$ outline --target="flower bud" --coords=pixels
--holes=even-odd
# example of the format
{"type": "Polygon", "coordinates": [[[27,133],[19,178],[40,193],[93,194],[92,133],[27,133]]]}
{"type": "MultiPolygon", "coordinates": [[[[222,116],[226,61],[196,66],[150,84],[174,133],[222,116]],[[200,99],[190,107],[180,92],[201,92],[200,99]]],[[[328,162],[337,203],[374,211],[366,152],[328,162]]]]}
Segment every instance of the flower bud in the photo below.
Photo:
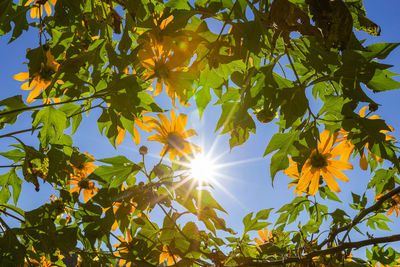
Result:
{"type": "Polygon", "coordinates": [[[148,148],[145,146],[141,146],[139,149],[139,153],[142,155],[146,155],[148,152],[148,148]]]}

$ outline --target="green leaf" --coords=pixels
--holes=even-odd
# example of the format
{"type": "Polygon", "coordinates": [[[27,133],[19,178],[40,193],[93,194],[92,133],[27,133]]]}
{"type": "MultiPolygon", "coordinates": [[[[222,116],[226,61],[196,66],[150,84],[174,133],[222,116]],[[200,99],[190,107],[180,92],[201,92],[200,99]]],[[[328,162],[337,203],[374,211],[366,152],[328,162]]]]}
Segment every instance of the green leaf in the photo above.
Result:
{"type": "Polygon", "coordinates": [[[12,0],[2,0],[0,3],[0,22],[4,22],[3,21],[9,9],[12,5],[12,0]]]}
{"type": "Polygon", "coordinates": [[[44,124],[40,132],[40,136],[39,138],[41,142],[42,147],[46,148],[49,143],[56,142],[62,138],[63,134],[66,124],[66,116],[64,112],[58,110],[51,106],[48,106],[37,113],[34,120],[32,124],[33,127],[37,127],[41,124],[44,124]]]}
{"type": "Polygon", "coordinates": [[[194,198],[196,202],[198,207],[202,207],[203,208],[207,207],[213,209],[217,209],[226,213],[227,213],[213,197],[209,191],[205,190],[197,190],[193,192],[193,198],[194,198]]]}
{"type": "Polygon", "coordinates": [[[109,164],[116,165],[127,165],[134,164],[124,156],[116,156],[116,157],[100,159],[98,160],[97,161],[109,164]]]}
{"type": "Polygon", "coordinates": [[[18,115],[22,113],[25,110],[23,110],[16,112],[11,111],[23,109],[28,107],[24,102],[21,95],[15,95],[17,96],[10,97],[0,101],[0,106],[5,106],[6,108],[1,110],[0,113],[0,129],[2,129],[5,125],[6,124],[13,124],[16,122],[18,115]],[[11,113],[5,115],[1,115],[6,112],[13,112],[11,113]]]}
{"type": "Polygon", "coordinates": [[[4,187],[3,188],[1,193],[3,201],[6,200],[6,202],[0,202],[3,204],[7,203],[11,195],[10,190],[9,192],[8,186],[12,186],[13,192],[13,200],[16,206],[21,190],[21,186],[23,181],[18,177],[15,171],[15,168],[12,168],[10,171],[5,174],[1,175],[0,176],[0,186],[4,187]]]}
{"type": "Polygon", "coordinates": [[[118,117],[114,112],[113,112],[106,109],[103,109],[103,111],[97,122],[99,131],[102,135],[104,131],[104,133],[109,140],[111,144],[115,147],[115,142],[118,132],[117,128],[118,122],[117,123],[118,117]]]}
{"type": "Polygon", "coordinates": [[[384,59],[395,49],[400,45],[400,43],[376,43],[366,47],[367,52],[363,50],[362,55],[369,59],[373,59],[375,58],[380,59],[384,59]]]}
{"type": "Polygon", "coordinates": [[[392,222],[388,217],[382,214],[379,213],[374,216],[369,218],[368,219],[366,225],[371,228],[375,230],[376,230],[376,225],[379,229],[389,231],[391,230],[386,223],[387,222],[392,222]]]}
{"type": "Polygon", "coordinates": [[[15,40],[21,35],[24,30],[28,30],[29,26],[26,18],[26,14],[30,7],[22,5],[18,5],[13,3],[7,7],[3,6],[3,13],[0,15],[3,17],[0,24],[0,35],[4,35],[10,31],[11,31],[11,21],[14,25],[14,26],[11,38],[9,42],[10,43],[15,40]]]}
{"type": "Polygon", "coordinates": [[[77,105],[70,103],[68,103],[63,105],[58,109],[64,112],[67,117],[71,117],[72,121],[72,130],[71,135],[73,135],[76,131],[80,124],[82,120],[82,115],[78,113],[81,111],[82,107],[81,105],[77,105]]]}
{"type": "Polygon", "coordinates": [[[400,82],[397,81],[391,78],[391,77],[399,75],[399,74],[391,72],[387,70],[384,70],[376,69],[374,75],[370,81],[366,83],[367,87],[375,92],[386,91],[390,90],[399,89],[400,87],[400,82]]]}
{"type": "Polygon", "coordinates": [[[185,0],[170,0],[164,5],[167,7],[171,8],[172,12],[174,10],[190,10],[191,8],[189,4],[189,1],[185,0]]]}
{"type": "Polygon", "coordinates": [[[381,30],[379,26],[370,20],[366,17],[366,12],[364,8],[363,3],[362,1],[346,1],[347,6],[351,12],[351,13],[353,20],[353,25],[357,30],[361,30],[366,32],[371,35],[375,36],[379,36],[381,30]]]}
{"type": "Polygon", "coordinates": [[[252,212],[248,214],[243,218],[244,230],[243,237],[247,232],[255,230],[256,231],[261,230],[271,224],[267,222],[260,222],[258,217],[257,216],[263,217],[267,216],[268,218],[268,215],[271,209],[268,210],[265,210],[264,214],[257,214],[254,219],[252,219],[253,215],[253,212],[252,212]]]}
{"type": "Polygon", "coordinates": [[[141,168],[140,166],[130,161],[124,156],[117,156],[117,157],[102,159],[98,161],[110,164],[113,166],[101,166],[97,168],[94,172],[89,175],[88,179],[98,180],[101,185],[111,188],[119,187],[123,182],[128,179],[129,176],[137,173],[141,168]]]}
{"type": "Polygon", "coordinates": [[[6,152],[0,152],[0,156],[1,155],[4,157],[14,161],[15,162],[21,161],[24,158],[25,154],[24,152],[18,149],[14,149],[6,152]]]}
{"type": "MultiPolygon", "coordinates": [[[[223,104],[222,105],[222,112],[217,124],[215,131],[216,131],[222,127],[223,125],[225,129],[225,127],[232,119],[232,114],[235,114],[238,109],[238,107],[237,103],[231,102],[227,102],[223,104]]],[[[227,132],[226,130],[223,132],[227,132]]]]}
{"type": "Polygon", "coordinates": [[[11,193],[8,187],[9,186],[4,186],[0,192],[0,204],[6,204],[9,200],[11,196],[11,193]]]}
{"type": "Polygon", "coordinates": [[[13,191],[12,193],[13,197],[14,204],[17,205],[18,200],[21,192],[21,188],[23,181],[17,175],[15,171],[15,169],[14,167],[11,171],[10,169],[10,175],[8,178],[8,182],[11,187],[12,187],[13,191]]]}
{"type": "Polygon", "coordinates": [[[287,168],[289,163],[287,156],[292,146],[293,142],[297,140],[299,135],[299,131],[292,131],[294,132],[282,133],[278,133],[273,136],[270,141],[264,153],[264,156],[276,150],[279,150],[271,158],[270,170],[272,182],[273,183],[275,175],[279,171],[287,168]]]}
{"type": "Polygon", "coordinates": [[[274,209],[272,208],[268,208],[270,209],[265,209],[261,210],[257,213],[255,218],[259,220],[267,220],[271,211],[274,209]]]}
{"type": "Polygon", "coordinates": [[[319,192],[320,195],[324,200],[327,196],[328,199],[338,202],[342,203],[342,202],[335,193],[330,190],[327,186],[322,186],[324,187],[320,187],[319,192]]]}
{"type": "Polygon", "coordinates": [[[73,250],[76,246],[77,242],[77,239],[78,227],[73,227],[67,226],[69,227],[63,227],[57,230],[57,232],[55,236],[54,237],[55,241],[55,245],[60,248],[60,251],[64,253],[68,253],[73,250]]]}
{"type": "Polygon", "coordinates": [[[211,100],[212,99],[210,91],[210,88],[206,87],[202,87],[201,89],[196,91],[195,98],[196,103],[198,110],[200,118],[201,118],[204,110],[211,100]]]}

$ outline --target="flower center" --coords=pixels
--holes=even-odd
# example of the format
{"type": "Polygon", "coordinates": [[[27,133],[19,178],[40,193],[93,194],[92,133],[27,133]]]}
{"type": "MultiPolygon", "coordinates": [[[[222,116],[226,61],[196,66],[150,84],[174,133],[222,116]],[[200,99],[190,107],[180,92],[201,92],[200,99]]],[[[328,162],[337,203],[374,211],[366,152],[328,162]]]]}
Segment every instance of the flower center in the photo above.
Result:
{"type": "Polygon", "coordinates": [[[169,74],[169,70],[164,62],[160,61],[157,61],[156,63],[154,72],[156,73],[159,78],[164,79],[168,78],[169,74]]]}
{"type": "Polygon", "coordinates": [[[311,162],[312,167],[317,168],[322,168],[328,166],[326,158],[321,154],[319,153],[313,153],[313,155],[311,157],[311,162]]]}
{"type": "Polygon", "coordinates": [[[167,141],[169,146],[171,146],[176,149],[181,150],[185,149],[184,148],[184,139],[180,136],[175,133],[169,133],[167,137],[167,141]]]}
{"type": "Polygon", "coordinates": [[[90,185],[89,181],[85,180],[87,179],[83,179],[79,181],[78,186],[83,189],[90,189],[90,185]]]}

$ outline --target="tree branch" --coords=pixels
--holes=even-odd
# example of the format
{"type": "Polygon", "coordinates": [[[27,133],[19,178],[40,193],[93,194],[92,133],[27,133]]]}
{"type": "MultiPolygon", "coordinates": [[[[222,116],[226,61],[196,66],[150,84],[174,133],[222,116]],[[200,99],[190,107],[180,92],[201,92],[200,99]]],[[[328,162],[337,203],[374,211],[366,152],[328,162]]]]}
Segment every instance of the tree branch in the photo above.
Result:
{"type": "Polygon", "coordinates": [[[52,103],[48,104],[44,104],[35,106],[31,106],[23,108],[12,110],[7,111],[0,113],[0,117],[10,114],[15,113],[31,110],[38,108],[63,104],[81,101],[83,101],[98,97],[104,96],[107,94],[95,94],[93,95],[85,98],[77,99],[73,99],[65,101],[52,103]]]}
{"type": "Polygon", "coordinates": [[[337,235],[342,232],[347,231],[349,232],[353,226],[357,225],[366,215],[379,209],[385,201],[391,198],[395,195],[400,193],[400,187],[398,187],[389,192],[380,198],[379,199],[376,203],[369,207],[365,209],[361,210],[361,212],[355,217],[354,218],[352,222],[342,227],[335,229],[332,230],[327,239],[322,242],[318,247],[321,248],[328,243],[332,242],[337,235]]]}
{"type": "MultiPolygon", "coordinates": [[[[12,135],[23,133],[37,130],[42,128],[44,126],[37,126],[39,127],[27,129],[13,132],[7,134],[1,135],[0,134],[0,139],[2,138],[9,137],[14,136],[12,135]]],[[[83,113],[90,110],[101,106],[104,101],[103,102],[97,105],[93,106],[89,108],[78,112],[67,117],[67,119],[71,118],[72,117],[83,113]]],[[[60,101],[59,103],[56,104],[60,104],[60,101]]],[[[2,115],[1,113],[0,115],[2,115]]]]}
{"type": "Polygon", "coordinates": [[[366,246],[371,245],[382,243],[388,243],[393,242],[400,241],[400,234],[395,235],[382,237],[373,238],[355,242],[351,242],[345,243],[336,247],[326,248],[328,249],[314,251],[305,255],[301,257],[292,257],[284,259],[265,262],[257,262],[244,265],[238,265],[243,267],[246,266],[279,266],[283,264],[292,263],[305,263],[309,262],[314,257],[325,255],[331,255],[345,250],[351,248],[358,248],[366,246]]]}

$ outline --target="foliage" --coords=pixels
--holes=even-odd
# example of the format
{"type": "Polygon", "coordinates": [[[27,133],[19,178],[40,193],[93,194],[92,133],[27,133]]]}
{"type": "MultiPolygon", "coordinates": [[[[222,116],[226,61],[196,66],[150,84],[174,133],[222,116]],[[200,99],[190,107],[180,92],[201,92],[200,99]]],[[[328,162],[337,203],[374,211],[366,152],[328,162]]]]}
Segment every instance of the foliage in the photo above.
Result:
{"type": "Polygon", "coordinates": [[[388,243],[400,240],[400,233],[375,238],[367,233],[364,239],[355,241],[351,238],[361,227],[389,231],[389,216],[400,215],[399,154],[397,141],[390,133],[395,130],[376,114],[379,106],[371,94],[400,88],[389,65],[382,63],[400,43],[376,43],[366,46],[354,33],[355,29],[379,37],[380,27],[367,18],[362,0],[224,0],[170,1],[146,0],[21,0],[0,2],[0,34],[12,42],[27,32],[38,31],[39,46],[26,50],[27,68],[13,78],[25,82],[20,89],[31,91],[25,102],[21,94],[0,100],[0,128],[6,132],[0,135],[13,148],[0,154],[10,162],[0,176],[0,266],[65,266],[68,261],[81,266],[138,266],[174,265],[179,266],[338,266],[397,265],[400,255],[388,243]],[[178,110],[192,99],[196,102],[200,116],[214,98],[222,110],[215,130],[228,135],[231,149],[244,143],[264,123],[275,122],[279,127],[266,148],[264,157],[272,153],[270,168],[272,182],[280,170],[292,178],[296,195],[280,208],[272,207],[243,217],[244,229],[240,237],[222,218],[226,212],[211,194],[212,183],[198,184],[186,164],[200,148],[185,139],[197,134],[193,129],[185,129],[187,117],[178,110]],[[97,121],[99,131],[117,149],[128,131],[138,146],[142,161],[134,162],[123,155],[101,159],[79,150],[72,138],[94,108],[102,112],[97,121]],[[356,212],[354,218],[343,209],[328,210],[327,200],[341,202],[337,194],[341,190],[334,178],[349,182],[352,166],[348,161],[351,157],[359,158],[361,168],[371,172],[367,190],[376,194],[376,199],[354,193],[350,207],[356,212]],[[18,202],[22,183],[32,183],[39,192],[41,183],[49,183],[57,193],[46,203],[33,210],[20,210],[18,202]],[[148,140],[163,143],[159,162],[149,170],[145,164],[147,150],[139,131],[155,132],[148,140]],[[33,124],[14,132],[7,131],[13,124],[18,125],[20,114],[31,114],[33,124]],[[170,99],[172,107],[170,119],[164,113],[167,109],[158,96],[163,90],[170,99]],[[351,250],[371,245],[363,259],[352,257],[351,250]],[[17,135],[28,132],[37,138],[37,145],[31,140],[21,140],[17,135]],[[307,91],[322,105],[319,109],[311,105],[307,91]],[[220,26],[218,35],[209,29],[213,22],[220,26]],[[288,230],[288,224],[298,224],[297,230],[288,230]],[[260,238],[252,239],[257,230],[260,238]],[[164,162],[167,155],[173,163],[164,162]]]}

